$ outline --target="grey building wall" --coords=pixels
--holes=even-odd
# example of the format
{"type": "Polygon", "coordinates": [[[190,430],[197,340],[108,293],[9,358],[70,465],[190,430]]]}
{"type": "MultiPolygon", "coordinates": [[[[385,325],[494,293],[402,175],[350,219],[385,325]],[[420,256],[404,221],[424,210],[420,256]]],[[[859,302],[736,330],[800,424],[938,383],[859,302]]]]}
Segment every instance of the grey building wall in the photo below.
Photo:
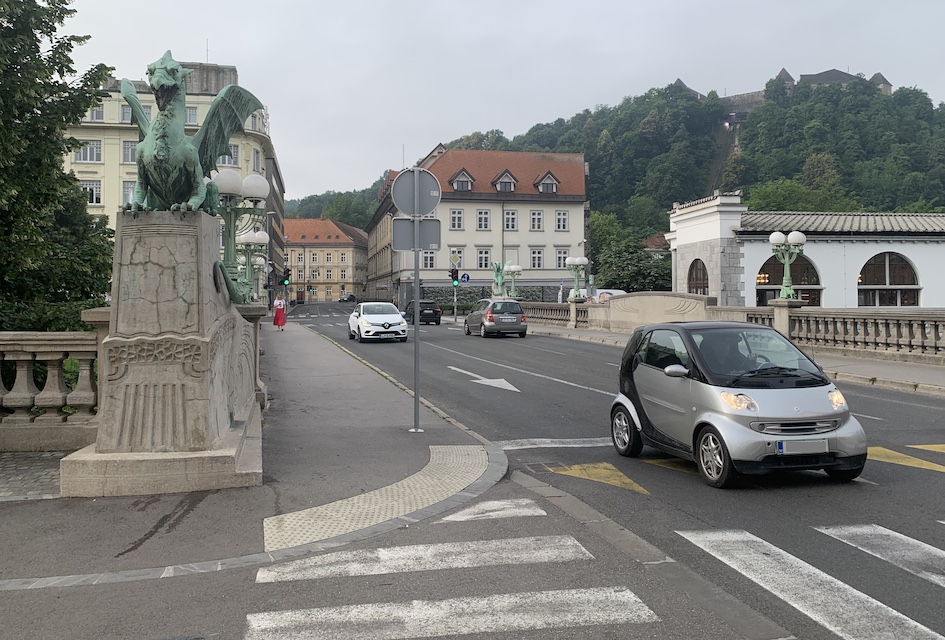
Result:
{"type": "Polygon", "coordinates": [[[674,291],[681,293],[688,293],[688,276],[691,265],[696,259],[702,260],[706,267],[709,288],[708,295],[718,298],[718,304],[725,306],[744,306],[745,300],[742,288],[742,276],[744,269],[741,264],[741,245],[733,238],[714,238],[684,245],[677,246],[674,291]]]}

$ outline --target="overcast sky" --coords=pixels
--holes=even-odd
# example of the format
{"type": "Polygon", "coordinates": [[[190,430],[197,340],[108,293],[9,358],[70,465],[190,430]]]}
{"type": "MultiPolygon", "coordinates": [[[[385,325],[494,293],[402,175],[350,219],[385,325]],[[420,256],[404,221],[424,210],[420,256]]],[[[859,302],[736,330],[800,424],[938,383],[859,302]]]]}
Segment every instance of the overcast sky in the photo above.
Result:
{"type": "Polygon", "coordinates": [[[722,96],[759,90],[784,67],[794,78],[835,68],[869,77],[879,70],[893,85],[925,89],[936,105],[945,99],[942,47],[945,3],[926,0],[798,0],[775,2],[768,0],[464,0],[230,0],[224,3],[201,0],[74,0],[75,15],[65,23],[63,33],[92,37],[72,55],[80,72],[100,62],[113,67],[116,78],[144,79],[147,65],[170,49],[175,59],[237,66],[240,82],[269,108],[271,133],[289,198],[367,188],[386,170],[411,166],[436,146],[475,131],[501,130],[510,139],[538,123],[549,122],[670,84],[678,78],[703,95],[714,89],[722,96]]]}

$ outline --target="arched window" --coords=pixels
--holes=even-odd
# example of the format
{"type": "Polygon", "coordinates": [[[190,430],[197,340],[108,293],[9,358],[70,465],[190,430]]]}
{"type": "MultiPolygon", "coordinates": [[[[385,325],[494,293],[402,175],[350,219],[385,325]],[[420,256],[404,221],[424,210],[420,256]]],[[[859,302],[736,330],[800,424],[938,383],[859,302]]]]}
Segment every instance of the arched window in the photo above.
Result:
{"type": "Polygon", "coordinates": [[[708,276],[706,268],[704,264],[700,259],[696,259],[691,263],[688,274],[687,281],[688,292],[703,295],[708,295],[708,276]]]}
{"type": "Polygon", "coordinates": [[[863,265],[858,278],[858,306],[918,306],[920,288],[915,270],[905,257],[897,253],[887,252],[872,257],[863,265]]]}
{"type": "MultiPolygon", "coordinates": [[[[790,267],[791,271],[792,285],[798,298],[805,301],[810,306],[821,306],[821,288],[818,274],[813,264],[803,255],[798,255],[790,267]]],[[[775,256],[771,256],[764,264],[756,276],[756,306],[766,306],[770,300],[779,296],[784,274],[784,266],[775,256]]]]}

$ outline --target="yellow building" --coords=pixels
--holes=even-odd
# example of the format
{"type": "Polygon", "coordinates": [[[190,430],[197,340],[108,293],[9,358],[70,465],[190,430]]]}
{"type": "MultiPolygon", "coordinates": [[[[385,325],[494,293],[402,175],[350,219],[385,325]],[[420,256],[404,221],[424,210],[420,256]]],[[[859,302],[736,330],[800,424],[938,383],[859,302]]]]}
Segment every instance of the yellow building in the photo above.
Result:
{"type": "MultiPolygon", "coordinates": [[[[138,129],[131,119],[131,108],[120,94],[120,80],[111,77],[103,88],[103,97],[100,105],[92,109],[78,126],[68,128],[68,135],[85,142],[85,146],[67,155],[64,164],[65,171],[74,173],[87,193],[89,213],[108,217],[108,226],[115,230],[117,216],[124,203],[131,202],[137,173],[135,151],[138,141],[138,129]]],[[[255,173],[264,176],[270,184],[270,194],[265,205],[267,211],[276,212],[264,223],[271,238],[269,259],[276,270],[282,270],[282,223],[285,188],[274,148],[269,135],[269,115],[265,108],[250,115],[245,124],[245,132],[232,135],[230,142],[230,156],[223,156],[217,160],[218,167],[236,170],[243,177],[255,173]]],[[[239,83],[236,66],[181,62],[182,67],[194,70],[184,78],[186,93],[186,133],[191,136],[197,132],[218,92],[226,85],[239,83]]],[[[146,82],[133,81],[146,113],[156,114],[156,102],[146,82]]]]}
{"type": "Polygon", "coordinates": [[[322,301],[335,301],[352,293],[360,300],[363,296],[367,277],[367,235],[364,231],[346,224],[327,219],[295,219],[289,218],[284,220],[285,232],[285,264],[290,273],[290,284],[283,293],[287,299],[297,304],[322,301]]]}

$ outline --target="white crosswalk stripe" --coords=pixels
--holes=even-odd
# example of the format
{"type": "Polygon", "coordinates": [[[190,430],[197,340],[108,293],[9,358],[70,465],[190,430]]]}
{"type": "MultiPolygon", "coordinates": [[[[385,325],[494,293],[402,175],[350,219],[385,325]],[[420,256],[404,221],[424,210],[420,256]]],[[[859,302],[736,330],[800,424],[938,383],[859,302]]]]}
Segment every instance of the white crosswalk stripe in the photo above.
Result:
{"type": "Polygon", "coordinates": [[[942,636],[885,605],[771,544],[743,530],[710,530],[706,531],[676,531],[683,537],[734,569],[842,638],[869,640],[883,638],[902,640],[942,640],[942,636]]]}
{"type": "Polygon", "coordinates": [[[945,587],[945,552],[920,541],[915,540],[897,532],[875,525],[814,527],[816,530],[861,550],[942,587],[945,587]]]}
{"type": "Polygon", "coordinates": [[[317,579],[342,576],[347,577],[463,568],[592,560],[593,556],[571,536],[542,536],[483,541],[415,545],[336,553],[308,558],[261,569],[257,572],[257,583],[317,579]]]}
{"type": "Polygon", "coordinates": [[[480,597],[343,606],[253,614],[247,616],[248,628],[246,640],[277,640],[284,638],[315,640],[334,638],[357,638],[361,640],[388,640],[573,627],[597,625],[658,622],[659,618],[634,594],[623,587],[528,592],[480,597]]]}

